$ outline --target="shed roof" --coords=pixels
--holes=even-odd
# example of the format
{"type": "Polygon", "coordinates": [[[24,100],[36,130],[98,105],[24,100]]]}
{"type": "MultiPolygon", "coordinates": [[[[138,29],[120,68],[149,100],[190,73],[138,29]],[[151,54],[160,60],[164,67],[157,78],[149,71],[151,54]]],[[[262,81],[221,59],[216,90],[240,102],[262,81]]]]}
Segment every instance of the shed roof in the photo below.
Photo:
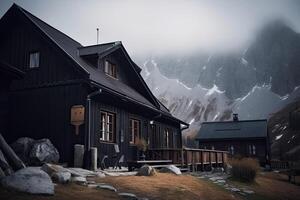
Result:
{"type": "Polygon", "coordinates": [[[223,139],[254,138],[258,138],[267,137],[267,121],[268,120],[265,119],[261,120],[249,120],[235,121],[213,122],[203,122],[196,138],[198,140],[206,140],[223,139]]]}

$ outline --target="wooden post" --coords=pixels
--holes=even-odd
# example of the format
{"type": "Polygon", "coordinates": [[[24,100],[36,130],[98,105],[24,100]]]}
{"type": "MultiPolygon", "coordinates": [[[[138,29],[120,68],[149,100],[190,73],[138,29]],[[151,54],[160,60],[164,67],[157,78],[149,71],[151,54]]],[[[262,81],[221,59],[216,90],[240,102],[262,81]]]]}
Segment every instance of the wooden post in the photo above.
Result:
{"type": "Polygon", "coordinates": [[[76,144],[74,146],[74,167],[81,168],[83,167],[84,150],[84,145],[76,144]]]}
{"type": "Polygon", "coordinates": [[[194,155],[194,151],[191,151],[192,159],[191,157],[191,162],[192,172],[194,172],[194,167],[195,169],[194,163],[195,165],[194,155]]]}
{"type": "Polygon", "coordinates": [[[91,147],[91,170],[96,171],[97,169],[97,148],[95,147],[91,147]]]}
{"type": "Polygon", "coordinates": [[[22,160],[18,157],[8,144],[6,142],[1,133],[0,136],[0,147],[3,153],[7,159],[8,161],[12,166],[15,170],[21,169],[26,167],[22,160]]]}
{"type": "Polygon", "coordinates": [[[13,172],[12,168],[11,167],[6,160],[4,155],[3,154],[1,150],[0,151],[0,168],[3,173],[8,176],[12,174],[13,172]]]}
{"type": "Polygon", "coordinates": [[[204,170],[204,164],[203,151],[201,149],[201,166],[203,172],[204,170]]]}
{"type": "Polygon", "coordinates": [[[216,163],[216,167],[218,167],[218,152],[213,152],[215,153],[216,163]]]}
{"type": "Polygon", "coordinates": [[[189,151],[185,150],[185,154],[186,154],[185,158],[186,162],[186,166],[189,170],[188,156],[188,152],[189,151]]]}
{"type": "Polygon", "coordinates": [[[182,148],[181,150],[181,168],[185,167],[184,166],[184,152],[182,148]]]}
{"type": "Polygon", "coordinates": [[[224,162],[224,152],[222,152],[222,167],[225,167],[224,162]]]}
{"type": "Polygon", "coordinates": [[[209,153],[209,163],[211,169],[212,167],[212,163],[211,156],[211,152],[207,152],[209,153]]]}

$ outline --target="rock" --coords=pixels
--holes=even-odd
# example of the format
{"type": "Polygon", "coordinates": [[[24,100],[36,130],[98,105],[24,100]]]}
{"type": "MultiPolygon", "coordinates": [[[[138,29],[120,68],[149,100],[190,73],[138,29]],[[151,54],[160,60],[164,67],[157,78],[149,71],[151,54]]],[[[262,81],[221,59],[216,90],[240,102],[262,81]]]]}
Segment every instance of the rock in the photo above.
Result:
{"type": "Polygon", "coordinates": [[[1,185],[4,187],[22,192],[33,194],[37,194],[52,195],[54,194],[54,185],[51,179],[48,174],[39,168],[35,167],[28,167],[23,169],[19,170],[10,176],[4,177],[1,181],[1,185]]]}
{"type": "Polygon", "coordinates": [[[122,198],[120,199],[133,200],[137,200],[138,199],[136,195],[131,193],[118,193],[118,195],[122,198]]]}
{"type": "Polygon", "coordinates": [[[156,172],[154,168],[148,165],[145,165],[143,166],[139,169],[137,174],[135,175],[140,176],[152,176],[156,174],[156,172]]]}
{"type": "Polygon", "coordinates": [[[231,165],[227,163],[225,166],[225,173],[231,175],[232,171],[232,166],[231,165]]]}
{"type": "Polygon", "coordinates": [[[220,167],[215,167],[217,168],[212,168],[212,173],[224,173],[224,168],[220,167]]]}
{"type": "Polygon", "coordinates": [[[59,153],[49,139],[43,139],[35,141],[30,152],[29,156],[30,160],[30,164],[35,165],[41,165],[45,163],[57,163],[59,160],[59,153]]]}
{"type": "Polygon", "coordinates": [[[208,179],[212,181],[223,180],[223,178],[218,176],[214,177],[212,177],[208,179]]]}
{"type": "MultiPolygon", "coordinates": [[[[96,172],[80,168],[67,168],[67,169],[71,174],[73,176],[87,177],[90,176],[101,176],[102,174],[102,172],[96,172]]],[[[103,175],[105,176],[104,173],[103,175]]]]}
{"type": "Polygon", "coordinates": [[[90,188],[96,188],[100,185],[96,184],[87,184],[87,187],[90,188]]]}
{"type": "Polygon", "coordinates": [[[160,169],[160,172],[163,173],[172,173],[176,175],[180,175],[182,174],[179,168],[173,165],[169,165],[167,166],[166,166],[160,169]]]}
{"type": "Polygon", "coordinates": [[[71,174],[70,172],[66,172],[60,171],[62,172],[56,172],[51,175],[53,176],[51,176],[54,181],[62,184],[65,184],[69,182],[71,178],[71,174]]]}
{"type": "Polygon", "coordinates": [[[236,188],[234,188],[234,187],[230,189],[232,192],[240,192],[240,189],[236,188]]]}
{"type": "Polygon", "coordinates": [[[117,190],[117,189],[110,185],[98,185],[97,188],[102,189],[108,190],[116,192],[117,190]]]}
{"type": "Polygon", "coordinates": [[[248,194],[254,194],[254,191],[250,190],[246,190],[248,189],[242,191],[245,193],[248,194]]]}
{"type": "Polygon", "coordinates": [[[87,184],[95,184],[97,183],[93,180],[89,180],[88,179],[87,184]]]}
{"type": "Polygon", "coordinates": [[[30,164],[29,159],[29,155],[33,145],[34,141],[34,139],[26,137],[24,137],[17,139],[15,142],[10,145],[15,152],[19,157],[25,164],[30,164]]]}
{"type": "Polygon", "coordinates": [[[62,166],[48,163],[46,163],[40,168],[44,171],[50,176],[52,176],[53,173],[62,172],[68,172],[68,170],[63,167],[62,166]]]}
{"type": "Polygon", "coordinates": [[[72,177],[71,180],[73,182],[80,184],[86,184],[87,182],[87,181],[85,177],[75,176],[76,177],[72,177]]]}

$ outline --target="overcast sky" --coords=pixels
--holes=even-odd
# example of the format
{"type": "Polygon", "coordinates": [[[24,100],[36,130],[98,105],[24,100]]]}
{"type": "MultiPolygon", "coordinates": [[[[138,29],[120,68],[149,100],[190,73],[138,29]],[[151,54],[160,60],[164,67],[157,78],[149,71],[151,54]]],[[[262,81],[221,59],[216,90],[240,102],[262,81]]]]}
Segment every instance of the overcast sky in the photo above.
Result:
{"type": "Polygon", "coordinates": [[[84,45],[96,44],[96,28],[99,27],[100,31],[100,43],[104,42],[117,41],[121,40],[130,54],[145,54],[155,52],[165,53],[186,52],[194,51],[199,49],[228,51],[239,48],[244,48],[248,42],[252,39],[258,29],[264,24],[272,19],[278,18],[282,18],[286,20],[293,26],[296,31],[300,32],[300,0],[247,0],[200,0],[196,1],[188,0],[151,0],[147,1],[139,0],[134,1],[126,0],[47,0],[17,0],[13,1],[7,0],[0,0],[0,15],[1,17],[14,2],[21,6],[46,22],[65,33],[79,42],[84,45]]]}

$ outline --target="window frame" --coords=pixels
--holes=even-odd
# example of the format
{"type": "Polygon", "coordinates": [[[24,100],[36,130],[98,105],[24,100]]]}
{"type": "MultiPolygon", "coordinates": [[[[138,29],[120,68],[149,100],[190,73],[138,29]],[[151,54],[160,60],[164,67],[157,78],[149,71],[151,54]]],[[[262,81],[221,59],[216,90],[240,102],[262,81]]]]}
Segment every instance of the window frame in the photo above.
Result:
{"type": "Polygon", "coordinates": [[[114,63],[108,60],[105,60],[104,65],[104,70],[105,74],[115,79],[118,79],[117,74],[117,65],[114,63]]]}
{"type": "Polygon", "coordinates": [[[164,128],[163,143],[163,147],[165,148],[169,148],[169,144],[170,142],[169,139],[170,141],[169,135],[170,137],[170,129],[168,128],[164,128]]]}
{"type": "Polygon", "coordinates": [[[138,139],[140,139],[141,135],[141,121],[137,119],[133,118],[130,118],[129,121],[129,144],[131,145],[135,145],[138,139]],[[135,123],[137,124],[137,128],[135,128],[135,123]]]}
{"type": "Polygon", "coordinates": [[[31,70],[40,68],[41,61],[40,56],[41,58],[40,54],[41,55],[40,51],[36,51],[38,50],[34,51],[30,51],[29,54],[29,58],[28,69],[31,70]],[[32,63],[32,59],[31,59],[33,55],[38,55],[37,57],[38,61],[37,59],[37,66],[32,66],[32,64],[36,64],[36,63],[32,63]]]}
{"type": "Polygon", "coordinates": [[[101,110],[100,111],[100,127],[99,140],[100,142],[104,142],[115,143],[116,139],[116,114],[112,112],[101,110]],[[104,116],[104,121],[103,119],[104,116]]]}

